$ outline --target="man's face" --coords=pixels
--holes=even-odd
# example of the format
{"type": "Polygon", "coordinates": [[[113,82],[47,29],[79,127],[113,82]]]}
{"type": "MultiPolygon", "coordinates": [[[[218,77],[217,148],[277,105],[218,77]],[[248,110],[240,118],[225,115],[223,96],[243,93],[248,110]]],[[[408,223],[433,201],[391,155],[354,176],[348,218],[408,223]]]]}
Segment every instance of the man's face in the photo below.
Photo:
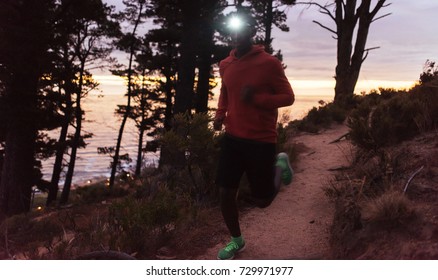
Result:
{"type": "Polygon", "coordinates": [[[251,27],[244,26],[239,29],[231,31],[231,38],[233,47],[238,48],[244,47],[249,45],[252,43],[253,31],[251,27]]]}
{"type": "Polygon", "coordinates": [[[255,35],[254,28],[246,23],[245,21],[238,17],[232,17],[229,22],[230,33],[232,45],[233,47],[238,48],[246,47],[251,44],[252,44],[252,37],[255,35]]]}

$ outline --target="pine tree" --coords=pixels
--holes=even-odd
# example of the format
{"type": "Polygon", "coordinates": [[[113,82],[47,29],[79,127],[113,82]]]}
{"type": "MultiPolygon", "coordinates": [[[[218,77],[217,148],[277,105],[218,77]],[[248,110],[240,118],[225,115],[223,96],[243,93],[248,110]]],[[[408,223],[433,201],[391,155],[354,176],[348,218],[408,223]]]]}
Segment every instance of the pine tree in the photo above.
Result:
{"type": "Polygon", "coordinates": [[[45,74],[50,72],[50,55],[49,48],[51,40],[51,30],[50,19],[53,14],[53,2],[49,0],[39,0],[19,1],[5,0],[0,2],[0,124],[0,141],[3,141],[4,153],[1,173],[0,196],[0,218],[29,211],[31,198],[32,187],[35,182],[35,162],[36,144],[42,115],[39,109],[39,103],[41,91],[41,81],[45,74]]]}
{"type": "Polygon", "coordinates": [[[109,184],[110,189],[113,189],[117,168],[119,162],[119,158],[121,143],[126,122],[130,114],[131,108],[131,101],[133,85],[134,85],[133,78],[133,72],[135,55],[138,53],[141,40],[139,38],[137,32],[141,25],[145,19],[148,7],[147,8],[148,1],[144,0],[124,0],[123,2],[125,6],[125,11],[121,13],[121,19],[127,21],[130,25],[131,30],[121,35],[116,45],[121,50],[127,52],[129,56],[127,69],[120,71],[115,71],[112,73],[117,73],[125,77],[127,81],[127,102],[120,127],[115,150],[112,162],[110,179],[109,184]]]}
{"type": "Polygon", "coordinates": [[[96,88],[97,84],[93,80],[88,68],[97,64],[103,60],[108,59],[112,47],[105,41],[106,38],[117,35],[119,30],[119,25],[111,19],[112,9],[106,5],[100,0],[78,0],[73,4],[69,1],[66,2],[72,17],[72,21],[74,28],[70,38],[76,59],[74,63],[79,68],[76,74],[77,84],[77,88],[74,113],[75,122],[75,131],[72,139],[69,162],[64,185],[60,201],[61,204],[65,204],[68,200],[74,173],[77,151],[84,143],[84,139],[81,133],[83,116],[82,105],[82,100],[91,90],[96,88]]]}

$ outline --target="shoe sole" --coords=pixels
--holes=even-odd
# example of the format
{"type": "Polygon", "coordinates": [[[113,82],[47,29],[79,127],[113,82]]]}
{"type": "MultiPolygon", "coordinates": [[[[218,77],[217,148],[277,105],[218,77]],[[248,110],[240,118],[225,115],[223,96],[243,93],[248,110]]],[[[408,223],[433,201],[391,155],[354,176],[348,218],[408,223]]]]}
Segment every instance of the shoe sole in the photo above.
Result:
{"type": "Polygon", "coordinates": [[[225,259],[219,259],[221,258],[217,257],[218,260],[230,260],[234,259],[235,255],[235,254],[240,253],[244,251],[246,247],[246,243],[245,242],[244,246],[237,251],[235,253],[231,258],[225,259]]]}

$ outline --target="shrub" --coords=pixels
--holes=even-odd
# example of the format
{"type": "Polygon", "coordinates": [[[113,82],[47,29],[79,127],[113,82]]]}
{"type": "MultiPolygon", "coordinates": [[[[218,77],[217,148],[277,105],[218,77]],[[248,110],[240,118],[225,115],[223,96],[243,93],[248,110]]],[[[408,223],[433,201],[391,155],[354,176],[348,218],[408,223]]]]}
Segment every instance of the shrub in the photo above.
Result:
{"type": "Polygon", "coordinates": [[[7,247],[10,254],[14,254],[17,252],[27,252],[33,255],[34,259],[38,257],[37,250],[41,243],[47,248],[51,248],[53,239],[62,236],[64,232],[62,226],[56,221],[49,219],[35,219],[28,215],[17,215],[9,218],[0,225],[0,239],[8,243],[3,246],[0,246],[1,250],[0,251],[6,251],[7,247]]]}
{"type": "Polygon", "coordinates": [[[163,188],[156,195],[149,199],[137,199],[133,197],[128,197],[121,201],[110,206],[109,220],[110,230],[110,247],[120,249],[123,251],[131,253],[136,252],[144,256],[148,256],[151,252],[155,252],[175,228],[180,214],[180,207],[178,199],[175,193],[163,188]]]}
{"type": "Polygon", "coordinates": [[[289,132],[290,134],[290,129],[287,125],[286,127],[281,123],[279,123],[277,127],[278,138],[277,143],[277,152],[285,152],[289,157],[289,161],[292,163],[296,162],[298,158],[299,153],[298,149],[296,145],[289,142],[290,137],[289,132]]]}
{"type": "Polygon", "coordinates": [[[175,116],[172,130],[168,131],[161,135],[160,141],[163,151],[162,150],[163,159],[160,168],[162,173],[165,173],[170,176],[161,176],[166,179],[166,184],[172,189],[179,189],[188,194],[197,201],[209,201],[210,195],[216,191],[214,184],[218,154],[218,144],[220,135],[216,135],[210,124],[210,117],[206,114],[196,114],[192,116],[180,115],[175,116]]]}
{"type": "Polygon", "coordinates": [[[333,122],[340,123],[344,122],[348,111],[333,103],[324,104],[326,103],[320,101],[321,106],[317,108],[313,107],[303,119],[298,121],[294,121],[293,124],[295,126],[300,130],[312,133],[317,133],[321,128],[325,128],[330,126],[333,122]]]}
{"type": "Polygon", "coordinates": [[[424,66],[423,72],[424,73],[420,74],[420,84],[422,85],[430,83],[436,81],[438,76],[438,65],[436,65],[434,61],[427,60],[424,66]]]}
{"type": "Polygon", "coordinates": [[[124,189],[116,185],[111,191],[106,184],[107,183],[103,181],[92,185],[80,187],[75,190],[76,195],[80,197],[80,202],[89,203],[101,202],[102,201],[112,197],[120,197],[126,195],[128,192],[124,189]]]}
{"type": "Polygon", "coordinates": [[[414,209],[409,200],[403,193],[396,191],[389,190],[378,197],[374,199],[368,200],[364,205],[362,209],[362,215],[363,219],[369,223],[376,224],[383,226],[395,226],[401,224],[406,221],[414,217],[415,213],[414,209]]]}
{"type": "Polygon", "coordinates": [[[435,79],[435,85],[433,82],[421,85],[418,85],[411,90],[412,98],[421,104],[421,114],[417,114],[415,121],[421,132],[429,131],[429,130],[438,128],[438,75],[435,79]]]}
{"type": "Polygon", "coordinates": [[[377,150],[384,147],[396,144],[436,127],[438,123],[438,92],[424,86],[418,86],[408,91],[399,91],[387,89],[380,89],[380,95],[374,94],[364,97],[356,109],[351,114],[348,120],[348,124],[350,128],[350,137],[354,144],[367,150],[377,150]]]}

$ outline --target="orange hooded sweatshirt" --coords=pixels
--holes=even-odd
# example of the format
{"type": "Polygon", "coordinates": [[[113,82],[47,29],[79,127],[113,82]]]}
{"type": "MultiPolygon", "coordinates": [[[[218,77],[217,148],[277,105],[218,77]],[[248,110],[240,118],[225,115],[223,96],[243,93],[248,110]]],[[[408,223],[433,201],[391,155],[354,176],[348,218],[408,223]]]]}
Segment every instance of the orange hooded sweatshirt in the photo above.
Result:
{"type": "Polygon", "coordinates": [[[285,75],[283,67],[278,59],[265,52],[263,46],[253,46],[251,50],[243,56],[238,59],[235,55],[235,50],[231,51],[229,56],[220,62],[220,75],[222,79],[222,84],[218,104],[218,109],[216,113],[216,119],[224,118],[225,131],[230,135],[235,137],[263,142],[276,143],[277,139],[277,132],[276,128],[278,115],[278,108],[291,105],[294,101],[294,94],[290,84],[285,75]],[[242,92],[248,89],[249,87],[252,93],[252,97],[249,102],[244,102],[241,98],[242,92]]]}

